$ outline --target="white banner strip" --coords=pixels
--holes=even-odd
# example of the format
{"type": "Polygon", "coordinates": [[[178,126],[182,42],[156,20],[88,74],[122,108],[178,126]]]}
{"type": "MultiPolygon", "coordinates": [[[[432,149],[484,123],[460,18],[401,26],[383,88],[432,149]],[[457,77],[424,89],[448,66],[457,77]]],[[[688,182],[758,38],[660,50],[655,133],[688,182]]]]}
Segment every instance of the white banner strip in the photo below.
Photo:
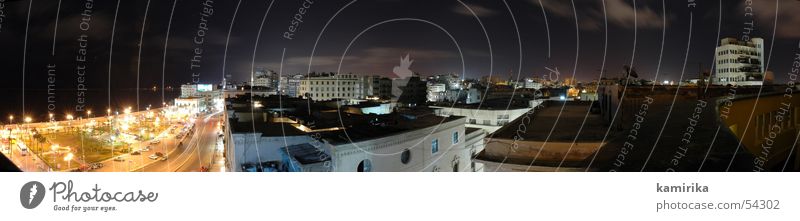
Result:
{"type": "Polygon", "coordinates": [[[0,173],[0,216],[38,220],[56,218],[60,221],[81,220],[224,220],[256,218],[260,220],[317,220],[324,219],[347,220],[461,220],[609,219],[628,220],[634,219],[663,220],[686,217],[735,220],[784,220],[788,217],[800,217],[798,187],[800,176],[794,173],[370,173],[364,174],[348,173],[121,173],[0,173]]]}

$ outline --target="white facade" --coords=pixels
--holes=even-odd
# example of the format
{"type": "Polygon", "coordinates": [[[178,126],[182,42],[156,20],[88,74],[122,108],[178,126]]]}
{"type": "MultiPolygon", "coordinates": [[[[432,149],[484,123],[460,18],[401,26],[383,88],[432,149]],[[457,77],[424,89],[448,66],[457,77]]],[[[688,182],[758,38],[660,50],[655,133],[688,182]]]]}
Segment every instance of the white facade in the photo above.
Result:
{"type": "Polygon", "coordinates": [[[760,38],[754,38],[746,42],[738,40],[734,38],[723,38],[721,42],[720,46],[716,48],[715,61],[716,59],[716,75],[713,79],[713,84],[724,85],[730,84],[735,85],[761,85],[765,73],[764,62],[764,41],[760,38]]]}
{"type": "Polygon", "coordinates": [[[368,171],[396,171],[419,172],[456,172],[471,171],[471,150],[465,147],[466,140],[465,129],[463,119],[458,119],[437,125],[406,132],[391,136],[340,145],[331,146],[333,161],[333,171],[344,172],[356,172],[364,169],[364,165],[369,164],[368,171]],[[405,151],[409,156],[407,161],[403,163],[403,155],[405,151]]]}
{"type": "Polygon", "coordinates": [[[364,99],[363,81],[361,77],[354,75],[333,75],[331,76],[310,76],[301,80],[300,84],[299,95],[301,96],[308,97],[316,101],[323,101],[335,99],[364,99]]]}
{"type": "Polygon", "coordinates": [[[271,79],[265,75],[261,75],[254,78],[252,84],[253,87],[271,87],[272,83],[272,79],[271,79]]]}
{"type": "Polygon", "coordinates": [[[450,116],[462,116],[466,117],[466,126],[469,127],[480,128],[485,130],[490,133],[494,132],[504,125],[525,114],[532,109],[532,107],[516,109],[502,110],[493,110],[469,108],[448,107],[436,106],[431,106],[431,108],[436,108],[435,113],[436,115],[445,117],[450,116]]]}
{"type": "Polygon", "coordinates": [[[427,101],[434,102],[440,102],[444,101],[446,96],[447,86],[446,84],[438,83],[429,83],[427,89],[427,101]]]}
{"type": "Polygon", "coordinates": [[[183,84],[185,85],[181,85],[181,96],[179,97],[183,98],[198,97],[198,85],[196,84],[183,84]]]}
{"type": "Polygon", "coordinates": [[[200,112],[202,105],[203,107],[202,100],[203,99],[196,97],[193,97],[189,98],[176,98],[175,101],[175,106],[190,111],[194,113],[200,112]]]}

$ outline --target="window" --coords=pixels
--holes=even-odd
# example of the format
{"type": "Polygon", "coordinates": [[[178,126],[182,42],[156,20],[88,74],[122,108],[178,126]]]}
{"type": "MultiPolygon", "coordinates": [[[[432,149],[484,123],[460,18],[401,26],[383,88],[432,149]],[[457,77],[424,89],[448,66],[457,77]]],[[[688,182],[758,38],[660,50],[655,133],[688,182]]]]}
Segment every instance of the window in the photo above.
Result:
{"type": "Polygon", "coordinates": [[[452,161],[452,166],[453,172],[459,172],[460,164],[460,158],[457,154],[452,161]]]}
{"type": "Polygon", "coordinates": [[[491,125],[491,120],[483,120],[483,125],[491,125]]]}
{"type": "Polygon", "coordinates": [[[357,168],[357,172],[371,172],[372,168],[371,162],[369,159],[365,159],[359,163],[357,168]]]}
{"type": "Polygon", "coordinates": [[[433,139],[431,145],[432,149],[431,150],[432,154],[433,154],[437,153],[439,149],[438,140],[439,139],[433,139]]]}
{"type": "Polygon", "coordinates": [[[452,142],[453,144],[457,144],[459,141],[459,135],[458,131],[454,131],[456,132],[453,132],[452,137],[452,142]]]}
{"type": "Polygon", "coordinates": [[[402,152],[401,157],[401,161],[403,164],[407,164],[409,163],[411,158],[411,154],[409,149],[406,149],[402,152]]]}
{"type": "Polygon", "coordinates": [[[476,119],[469,119],[469,123],[472,124],[476,124],[476,119]]]}

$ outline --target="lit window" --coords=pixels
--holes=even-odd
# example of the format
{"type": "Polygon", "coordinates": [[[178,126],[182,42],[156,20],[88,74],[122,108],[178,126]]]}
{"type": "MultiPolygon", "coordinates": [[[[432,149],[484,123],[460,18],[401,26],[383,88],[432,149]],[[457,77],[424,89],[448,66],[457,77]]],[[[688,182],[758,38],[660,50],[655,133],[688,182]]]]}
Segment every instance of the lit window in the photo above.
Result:
{"type": "Polygon", "coordinates": [[[459,141],[459,135],[458,131],[454,132],[453,133],[452,138],[453,144],[457,144],[459,141]]]}
{"type": "Polygon", "coordinates": [[[439,139],[434,139],[432,142],[431,147],[432,145],[432,150],[431,148],[432,154],[433,154],[437,153],[439,149],[438,140],[439,139]]]}

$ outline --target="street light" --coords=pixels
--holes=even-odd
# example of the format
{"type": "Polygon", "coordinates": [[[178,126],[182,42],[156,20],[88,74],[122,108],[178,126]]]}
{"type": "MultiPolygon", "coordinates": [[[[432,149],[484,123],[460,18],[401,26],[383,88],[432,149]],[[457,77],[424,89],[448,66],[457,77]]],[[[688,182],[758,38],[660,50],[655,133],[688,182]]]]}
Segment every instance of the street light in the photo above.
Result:
{"type": "Polygon", "coordinates": [[[66,119],[71,121],[72,120],[74,119],[73,115],[69,114],[67,114],[66,119]]]}
{"type": "Polygon", "coordinates": [[[71,162],[74,156],[73,153],[69,152],[71,153],[69,153],[64,157],[64,161],[67,161],[68,162],[68,166],[67,169],[71,169],[71,162]]]}
{"type": "Polygon", "coordinates": [[[53,158],[53,162],[58,169],[59,165],[59,164],[56,163],[56,159],[57,151],[60,147],[61,146],[57,144],[53,144],[52,146],[51,144],[51,150],[53,153],[52,152],[53,158]]]}
{"type": "Polygon", "coordinates": [[[25,117],[25,120],[24,118],[25,123],[31,123],[32,122],[32,118],[30,117],[25,117]]]}
{"type": "Polygon", "coordinates": [[[49,118],[51,122],[54,121],[54,114],[53,113],[49,113],[49,118]]]}
{"type": "Polygon", "coordinates": [[[90,118],[91,118],[92,111],[91,110],[87,110],[87,117],[90,118]]]}
{"type": "Polygon", "coordinates": [[[9,115],[9,118],[10,124],[13,124],[14,116],[13,115],[9,115]]]}

